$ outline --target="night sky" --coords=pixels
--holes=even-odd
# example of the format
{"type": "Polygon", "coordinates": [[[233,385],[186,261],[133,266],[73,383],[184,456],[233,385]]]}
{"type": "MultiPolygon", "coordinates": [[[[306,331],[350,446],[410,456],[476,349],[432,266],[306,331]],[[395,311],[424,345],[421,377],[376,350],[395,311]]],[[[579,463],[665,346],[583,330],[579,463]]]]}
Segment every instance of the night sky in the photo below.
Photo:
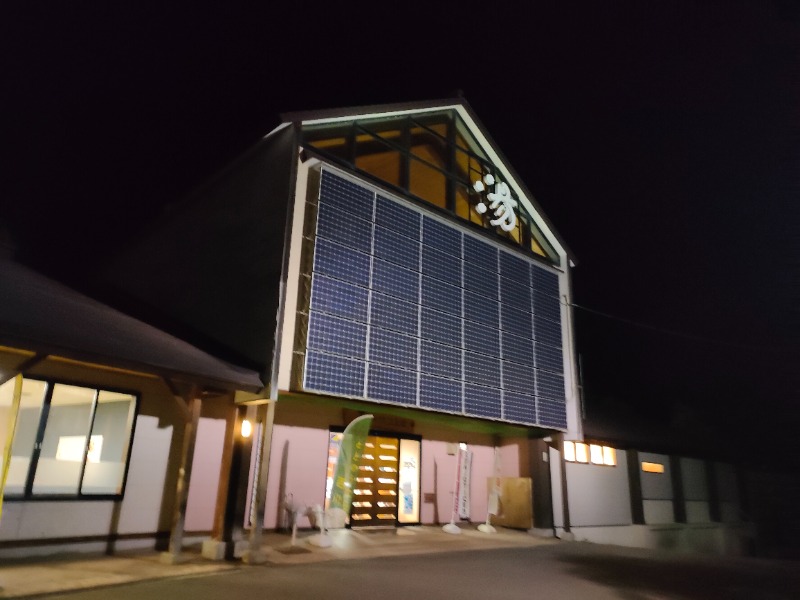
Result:
{"type": "Polygon", "coordinates": [[[280,112],[435,99],[462,93],[576,255],[574,281],[577,339],[582,361],[586,411],[594,432],[611,435],[620,428],[666,448],[670,441],[705,442],[720,452],[797,461],[794,439],[800,426],[800,207],[800,11],[793,2],[537,2],[520,12],[489,6],[478,12],[461,3],[401,4],[391,13],[335,10],[332,3],[291,2],[291,8],[225,9],[213,13],[166,3],[156,9],[54,2],[5,8],[2,21],[3,115],[2,237],[15,243],[17,259],[79,288],[91,291],[97,269],[128,243],[167,206],[203,182],[278,124],[280,112]],[[732,436],[745,436],[747,444],[733,444],[732,436]]]}

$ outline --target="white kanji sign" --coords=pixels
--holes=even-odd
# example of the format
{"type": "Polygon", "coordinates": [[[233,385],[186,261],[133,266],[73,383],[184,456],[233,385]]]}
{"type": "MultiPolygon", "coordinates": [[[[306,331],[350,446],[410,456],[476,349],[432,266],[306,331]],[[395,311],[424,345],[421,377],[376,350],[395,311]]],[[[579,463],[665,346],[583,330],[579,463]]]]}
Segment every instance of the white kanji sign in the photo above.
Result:
{"type": "Polygon", "coordinates": [[[486,186],[493,186],[493,191],[487,193],[486,197],[490,204],[487,209],[486,204],[482,201],[475,207],[480,215],[490,209],[494,212],[495,219],[490,220],[490,224],[494,226],[498,226],[505,231],[511,231],[516,227],[517,219],[514,209],[517,207],[517,201],[512,198],[510,190],[507,184],[501,181],[496,181],[492,174],[486,174],[482,180],[478,180],[474,182],[473,187],[477,192],[482,192],[487,189],[486,186]]]}

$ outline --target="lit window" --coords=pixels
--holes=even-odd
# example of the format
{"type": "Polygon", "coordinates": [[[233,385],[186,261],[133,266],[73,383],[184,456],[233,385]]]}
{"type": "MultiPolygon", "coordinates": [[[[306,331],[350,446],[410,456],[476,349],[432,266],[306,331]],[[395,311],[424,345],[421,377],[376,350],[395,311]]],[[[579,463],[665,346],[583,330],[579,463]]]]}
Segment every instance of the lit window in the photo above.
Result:
{"type": "Polygon", "coordinates": [[[647,462],[643,461],[641,464],[642,472],[663,474],[665,471],[664,465],[660,463],[647,462]]]}
{"type": "Polygon", "coordinates": [[[616,451],[614,448],[597,444],[586,445],[585,443],[564,441],[564,460],[570,462],[589,463],[597,465],[616,466],[616,451]]]}
{"type": "Polygon", "coordinates": [[[570,441],[564,441],[564,457],[566,461],[575,462],[575,444],[570,441]]]}
{"type": "MultiPolygon", "coordinates": [[[[6,491],[8,495],[28,498],[53,497],[122,496],[138,399],[132,394],[24,378],[14,438],[12,444],[6,491]]],[[[0,407],[5,404],[5,398],[13,393],[13,379],[0,387],[0,407]]]]}

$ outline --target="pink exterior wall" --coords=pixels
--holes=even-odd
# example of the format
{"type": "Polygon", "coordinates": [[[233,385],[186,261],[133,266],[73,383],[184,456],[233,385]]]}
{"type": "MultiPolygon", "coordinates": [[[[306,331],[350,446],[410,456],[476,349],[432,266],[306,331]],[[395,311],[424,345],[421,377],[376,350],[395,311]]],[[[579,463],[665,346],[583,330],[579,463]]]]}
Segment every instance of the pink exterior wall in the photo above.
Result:
{"type": "Polygon", "coordinates": [[[193,460],[184,528],[188,531],[208,531],[212,530],[219,480],[222,454],[224,445],[225,421],[220,419],[201,418],[199,422],[193,460]]]}
{"type": "MultiPolygon", "coordinates": [[[[305,427],[282,425],[275,425],[273,430],[268,487],[264,523],[265,528],[271,529],[287,525],[280,505],[284,495],[292,493],[295,501],[311,506],[324,503],[328,448],[328,430],[305,427]]],[[[297,523],[301,527],[306,527],[310,524],[304,517],[297,523]]]]}

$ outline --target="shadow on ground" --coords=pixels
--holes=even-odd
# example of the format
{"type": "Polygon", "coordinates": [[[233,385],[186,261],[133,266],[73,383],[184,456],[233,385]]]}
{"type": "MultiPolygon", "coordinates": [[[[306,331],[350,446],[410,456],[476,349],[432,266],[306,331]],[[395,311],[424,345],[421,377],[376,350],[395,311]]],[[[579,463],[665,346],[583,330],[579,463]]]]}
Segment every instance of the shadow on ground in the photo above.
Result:
{"type": "Polygon", "coordinates": [[[644,558],[624,549],[577,544],[584,547],[576,552],[574,547],[567,553],[559,552],[558,560],[571,565],[570,574],[617,590],[623,600],[651,600],[655,597],[682,600],[779,600],[800,599],[800,563],[796,562],[714,557],[694,555],[661,555],[644,558]]]}

